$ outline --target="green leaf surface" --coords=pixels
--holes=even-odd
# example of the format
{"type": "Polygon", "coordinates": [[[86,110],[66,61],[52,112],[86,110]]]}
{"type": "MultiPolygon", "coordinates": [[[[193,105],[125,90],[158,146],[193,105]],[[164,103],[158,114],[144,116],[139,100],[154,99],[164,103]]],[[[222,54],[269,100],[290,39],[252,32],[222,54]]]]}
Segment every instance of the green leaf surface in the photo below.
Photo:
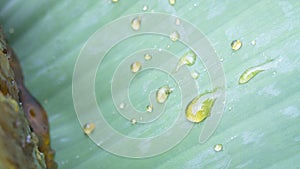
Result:
{"type": "MultiPolygon", "coordinates": [[[[177,0],[175,6],[169,5],[167,0],[139,1],[134,0],[112,3],[108,0],[94,1],[67,0],[61,1],[13,0],[1,0],[0,5],[0,22],[3,26],[10,44],[19,56],[24,72],[27,86],[43,105],[48,112],[51,126],[52,145],[56,152],[56,159],[61,169],[103,168],[142,168],[146,169],[187,168],[300,168],[300,162],[300,63],[299,55],[300,37],[300,1],[296,0],[284,1],[259,0],[239,1],[235,0],[215,1],[177,0]],[[138,159],[126,158],[112,154],[100,148],[84,134],[77,118],[72,99],[72,80],[75,63],[81,49],[91,35],[100,28],[120,17],[143,12],[144,5],[148,6],[147,12],[159,12],[175,15],[186,20],[194,25],[208,38],[222,62],[226,79],[226,103],[223,116],[217,129],[207,142],[200,144],[198,138],[204,123],[196,124],[186,138],[171,150],[154,157],[138,159]],[[277,65],[258,74],[246,84],[238,85],[239,76],[247,69],[271,59],[281,60],[277,65]],[[239,51],[232,51],[230,44],[234,39],[239,39],[244,44],[239,51]],[[223,144],[223,151],[214,153],[213,146],[218,143],[223,144]],[[253,40],[257,41],[255,45],[250,44],[253,40]]],[[[154,35],[143,35],[125,39],[111,49],[99,67],[99,71],[108,71],[104,78],[110,78],[121,59],[136,51],[146,48],[162,48],[170,51],[179,57],[187,51],[187,47],[179,43],[173,43],[166,37],[154,35]],[[170,48],[165,47],[170,44],[170,48]],[[111,58],[116,55],[116,59],[111,58]]],[[[112,127],[124,134],[134,137],[154,136],[166,130],[172,123],[178,109],[177,105],[181,93],[171,94],[166,107],[166,111],[160,120],[148,126],[136,125],[140,130],[134,130],[129,122],[117,114],[108,114],[104,115],[112,127]]],[[[135,79],[134,85],[130,88],[129,96],[137,109],[143,109],[146,102],[145,93],[140,92],[145,81],[149,80],[153,86],[164,85],[165,75],[158,76],[155,72],[145,73],[135,79]]],[[[110,96],[109,86],[103,84],[100,74],[95,80],[96,88],[96,95],[99,106],[104,106],[105,112],[113,113],[118,105],[114,106],[110,96]]],[[[200,74],[198,81],[199,93],[210,90],[209,76],[199,59],[189,70],[199,70],[200,74]]],[[[113,30],[110,36],[114,36],[114,32],[119,30],[113,30]]]]}

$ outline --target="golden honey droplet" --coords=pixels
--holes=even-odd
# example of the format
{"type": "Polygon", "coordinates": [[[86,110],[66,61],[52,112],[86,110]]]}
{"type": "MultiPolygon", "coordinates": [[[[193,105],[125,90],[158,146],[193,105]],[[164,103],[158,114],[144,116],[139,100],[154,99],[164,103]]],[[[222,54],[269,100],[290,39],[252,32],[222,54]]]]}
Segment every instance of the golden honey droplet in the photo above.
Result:
{"type": "Polygon", "coordinates": [[[219,152],[223,150],[223,145],[221,144],[217,144],[215,145],[214,146],[214,151],[219,152]]]}
{"type": "Polygon", "coordinates": [[[268,63],[273,61],[274,60],[270,60],[266,62],[257,66],[251,67],[245,70],[240,77],[239,82],[239,84],[244,84],[246,83],[253,78],[258,74],[261,72],[266,71],[264,70],[268,69],[267,65],[268,63]]]}
{"type": "Polygon", "coordinates": [[[134,73],[138,72],[141,68],[141,63],[139,62],[135,62],[131,64],[130,69],[133,73],[134,73]]]}
{"type": "Polygon", "coordinates": [[[96,127],[94,123],[86,123],[84,126],[84,133],[88,135],[92,133],[94,131],[95,127],[96,127]]]}
{"type": "Polygon", "coordinates": [[[120,0],[111,0],[111,2],[115,3],[119,1],[120,0]]]}
{"type": "Polygon", "coordinates": [[[152,59],[152,56],[149,54],[145,54],[144,57],[145,60],[148,61],[152,59]]]}
{"type": "Polygon", "coordinates": [[[198,79],[199,75],[200,74],[196,71],[193,71],[191,74],[192,78],[194,79],[198,79]]]}
{"type": "Polygon", "coordinates": [[[138,17],[134,18],[131,22],[131,28],[136,31],[138,31],[140,29],[141,25],[141,19],[138,17]]]}
{"type": "Polygon", "coordinates": [[[132,119],[131,122],[132,125],[134,125],[138,122],[137,121],[136,119],[132,119]]]}
{"type": "Polygon", "coordinates": [[[181,67],[184,65],[186,65],[191,66],[195,64],[196,60],[196,55],[193,51],[189,51],[187,52],[180,58],[175,71],[177,72],[180,68],[181,67]]]}
{"type": "Polygon", "coordinates": [[[234,40],[233,42],[232,40],[231,47],[232,49],[236,51],[240,49],[242,46],[242,42],[239,40],[234,40]]]}
{"type": "Polygon", "coordinates": [[[175,5],[176,1],[177,0],[169,0],[169,4],[173,6],[175,5]]]}
{"type": "Polygon", "coordinates": [[[175,31],[171,33],[169,37],[170,37],[170,39],[174,42],[176,42],[180,37],[179,33],[176,31],[175,31]]]}
{"type": "Polygon", "coordinates": [[[210,93],[212,92],[209,92],[209,93],[205,93],[198,96],[191,101],[186,108],[186,116],[187,120],[192,121],[190,122],[198,123],[202,121],[207,118],[210,114],[211,109],[215,101],[215,98],[208,98],[202,101],[201,100],[202,97],[210,93]]]}
{"type": "Polygon", "coordinates": [[[157,102],[162,104],[163,103],[167,100],[170,94],[171,92],[172,94],[173,89],[172,89],[168,86],[163,86],[159,88],[156,93],[156,98],[157,102]]]}
{"type": "Polygon", "coordinates": [[[152,112],[153,110],[153,105],[147,105],[146,108],[147,113],[148,112],[152,112]]]}

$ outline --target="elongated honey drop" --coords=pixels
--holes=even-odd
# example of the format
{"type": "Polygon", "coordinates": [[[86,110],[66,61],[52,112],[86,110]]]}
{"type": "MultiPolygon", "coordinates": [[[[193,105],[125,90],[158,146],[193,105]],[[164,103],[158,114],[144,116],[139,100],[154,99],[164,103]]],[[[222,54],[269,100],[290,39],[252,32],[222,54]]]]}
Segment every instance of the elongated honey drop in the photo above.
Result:
{"type": "Polygon", "coordinates": [[[215,98],[211,97],[206,98],[208,99],[203,100],[202,97],[210,93],[205,93],[203,94],[198,96],[191,101],[186,108],[186,116],[187,120],[192,121],[190,122],[198,123],[202,121],[210,115],[211,109],[215,101],[215,98]]]}
{"type": "Polygon", "coordinates": [[[175,72],[177,72],[180,68],[181,67],[184,65],[191,66],[195,64],[196,60],[196,55],[193,51],[189,51],[187,52],[180,58],[178,63],[177,64],[175,72]]]}
{"type": "Polygon", "coordinates": [[[251,80],[253,78],[258,74],[261,72],[262,72],[268,69],[269,67],[267,65],[268,63],[273,61],[274,60],[270,60],[266,62],[257,66],[251,67],[245,70],[242,74],[239,79],[239,84],[244,84],[251,80]]]}

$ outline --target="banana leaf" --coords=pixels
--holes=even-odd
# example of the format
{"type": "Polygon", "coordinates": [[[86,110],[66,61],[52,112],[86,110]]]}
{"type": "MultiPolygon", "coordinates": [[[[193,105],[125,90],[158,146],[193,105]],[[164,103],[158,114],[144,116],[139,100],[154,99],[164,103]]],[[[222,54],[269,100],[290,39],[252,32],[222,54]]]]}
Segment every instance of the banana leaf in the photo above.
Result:
{"type": "MultiPolygon", "coordinates": [[[[26,85],[32,93],[43,105],[48,112],[51,129],[52,146],[56,151],[56,160],[61,169],[104,168],[154,168],[158,169],[171,168],[300,168],[300,65],[299,52],[300,40],[300,2],[296,0],[283,1],[259,0],[239,1],[235,0],[221,1],[178,0],[173,6],[166,0],[137,0],[113,2],[108,0],[92,1],[66,0],[62,1],[10,0],[1,0],[0,5],[0,22],[3,26],[8,40],[19,57],[24,73],[26,85]],[[120,18],[138,14],[160,13],[178,17],[184,23],[189,23],[198,29],[210,43],[221,63],[226,81],[226,97],[223,115],[217,128],[209,139],[203,143],[199,143],[199,136],[208,119],[193,125],[188,133],[178,144],[167,151],[150,157],[132,158],[113,153],[99,146],[83,132],[83,125],[76,114],[72,92],[73,74],[77,64],[77,60],[95,33],[120,18]],[[244,84],[239,84],[239,77],[248,69],[269,61],[274,60],[273,64],[244,84]],[[235,40],[240,40],[243,46],[237,51],[232,50],[231,42],[235,40]],[[214,151],[215,144],[223,144],[223,150],[219,152],[214,151]]],[[[190,91],[180,91],[175,89],[166,102],[163,114],[152,123],[132,125],[130,121],[119,114],[120,105],[114,104],[111,94],[111,85],[115,81],[110,81],[122,60],[143,49],[170,51],[178,58],[188,51],[190,46],[179,41],[172,42],[168,36],[142,33],[137,36],[123,38],[111,47],[98,67],[94,81],[96,102],[103,113],[95,116],[102,116],[110,126],[124,136],[140,138],[154,137],[166,131],[173,125],[178,115],[184,113],[184,106],[179,106],[182,93],[190,91]]],[[[141,72],[134,77],[126,93],[136,110],[143,111],[149,102],[149,93],[159,87],[168,84],[176,86],[176,82],[166,72],[150,69],[141,72]]],[[[193,66],[183,66],[186,70],[199,72],[199,78],[195,80],[197,84],[197,94],[201,94],[212,89],[211,78],[202,61],[198,59],[193,66]]],[[[111,33],[102,36],[108,43],[116,34],[130,28],[130,23],[111,28],[111,33]]],[[[138,150],[125,147],[121,148],[130,153],[138,150]]],[[[87,108],[86,113],[95,113],[95,108],[87,108]]],[[[83,75],[75,80],[83,81],[87,78],[83,75]]],[[[176,67],[170,59],[165,64],[176,67]]],[[[148,151],[147,143],[139,148],[148,151]]],[[[86,108],[90,105],[91,100],[85,100],[86,108]]],[[[109,138],[109,135],[96,135],[102,138],[109,138]]],[[[101,130],[101,123],[93,131],[101,130]]],[[[162,147],[169,142],[161,142],[162,147]]],[[[144,21],[142,17],[141,22],[142,30],[144,21]]],[[[119,93],[120,97],[124,94],[124,90],[119,93]]],[[[112,148],[121,142],[110,145],[112,148]]],[[[153,28],[161,26],[154,23],[153,28]]]]}

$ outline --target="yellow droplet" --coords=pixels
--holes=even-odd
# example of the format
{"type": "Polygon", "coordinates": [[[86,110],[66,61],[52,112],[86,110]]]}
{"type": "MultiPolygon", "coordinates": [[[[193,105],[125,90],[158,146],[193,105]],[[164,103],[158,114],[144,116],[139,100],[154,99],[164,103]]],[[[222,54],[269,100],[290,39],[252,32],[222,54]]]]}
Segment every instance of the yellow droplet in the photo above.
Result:
{"type": "Polygon", "coordinates": [[[144,57],[145,60],[148,61],[152,59],[152,56],[149,54],[145,54],[144,57]]]}
{"type": "Polygon", "coordinates": [[[175,5],[176,1],[177,0],[169,0],[169,4],[173,6],[175,5]]]}
{"type": "Polygon", "coordinates": [[[141,25],[141,18],[137,17],[135,19],[134,17],[132,21],[131,22],[131,28],[136,31],[138,31],[140,29],[141,25]]]}
{"type": "Polygon", "coordinates": [[[223,145],[221,144],[217,144],[215,145],[214,146],[214,151],[219,152],[223,150],[223,145]]]}
{"type": "Polygon", "coordinates": [[[147,11],[148,10],[148,6],[146,5],[143,6],[143,11],[147,11]]]}
{"type": "Polygon", "coordinates": [[[95,127],[96,127],[94,123],[86,123],[84,126],[84,133],[88,135],[92,133],[94,131],[95,127]]]}
{"type": "Polygon", "coordinates": [[[233,42],[232,40],[231,47],[232,49],[236,51],[240,49],[242,46],[242,42],[239,40],[234,40],[233,42]]]}
{"type": "Polygon", "coordinates": [[[168,86],[163,86],[159,88],[156,93],[156,98],[157,102],[162,104],[163,103],[167,100],[170,94],[173,90],[168,86]]]}
{"type": "Polygon", "coordinates": [[[256,45],[256,41],[254,40],[252,40],[251,43],[253,46],[256,45]]]}
{"type": "Polygon", "coordinates": [[[210,115],[210,112],[213,105],[215,101],[215,98],[208,98],[204,100],[200,98],[210,93],[205,93],[198,96],[191,101],[186,108],[186,116],[187,120],[192,121],[190,122],[198,123],[202,121],[210,115]],[[204,101],[201,101],[202,100],[204,101]]]}
{"type": "Polygon", "coordinates": [[[171,33],[169,37],[170,37],[170,38],[173,42],[177,41],[180,37],[179,33],[176,31],[175,31],[171,33]]]}
{"type": "Polygon", "coordinates": [[[257,66],[251,67],[244,71],[240,77],[239,82],[239,84],[244,84],[246,83],[253,78],[259,73],[264,71],[268,68],[266,64],[273,61],[274,60],[270,60],[266,62],[257,66]]]}
{"type": "Polygon", "coordinates": [[[181,66],[186,65],[191,66],[195,64],[196,60],[196,55],[193,51],[189,51],[187,52],[180,58],[175,71],[177,72],[180,68],[181,66]]]}
{"type": "Polygon", "coordinates": [[[139,62],[135,62],[131,64],[130,69],[133,73],[134,73],[138,72],[141,68],[141,63],[139,62]]]}
{"type": "Polygon", "coordinates": [[[196,71],[193,71],[191,74],[192,78],[194,79],[198,79],[199,75],[200,74],[196,71]]]}
{"type": "Polygon", "coordinates": [[[132,119],[131,122],[132,125],[134,125],[138,122],[137,121],[136,119],[132,119]]]}
{"type": "Polygon", "coordinates": [[[153,105],[147,105],[146,108],[147,113],[148,112],[152,112],[153,110],[153,105]]]}
{"type": "Polygon", "coordinates": [[[115,3],[119,1],[120,0],[111,0],[111,2],[115,3]]]}

